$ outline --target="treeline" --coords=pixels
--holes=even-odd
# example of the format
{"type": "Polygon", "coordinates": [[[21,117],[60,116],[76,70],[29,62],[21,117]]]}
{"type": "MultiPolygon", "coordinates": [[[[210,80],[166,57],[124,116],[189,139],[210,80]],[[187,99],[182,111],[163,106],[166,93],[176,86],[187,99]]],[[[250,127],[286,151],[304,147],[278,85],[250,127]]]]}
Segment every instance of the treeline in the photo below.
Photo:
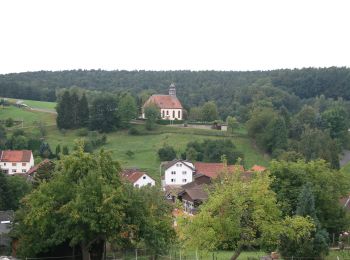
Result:
{"type": "Polygon", "coordinates": [[[89,101],[84,92],[77,88],[73,88],[65,91],[59,97],[56,109],[57,111],[57,117],[56,121],[59,129],[74,129],[83,127],[87,127],[91,130],[96,130],[102,132],[110,132],[119,128],[128,128],[130,124],[130,120],[136,118],[137,114],[137,106],[134,97],[127,93],[120,93],[117,95],[101,93],[95,94],[90,96],[89,101]]]}
{"type": "Polygon", "coordinates": [[[333,98],[342,97],[350,100],[350,69],[332,67],[330,68],[311,68],[287,70],[244,72],[204,71],[199,72],[187,71],[167,71],[163,72],[149,71],[119,71],[85,70],[61,71],[53,72],[45,71],[0,75],[0,96],[53,101],[55,97],[55,91],[62,88],[69,88],[73,86],[77,86],[85,89],[115,92],[129,91],[136,96],[143,92],[156,93],[166,93],[171,82],[176,82],[178,96],[187,109],[191,107],[198,106],[208,101],[216,101],[220,112],[225,117],[229,114],[225,111],[232,108],[231,104],[236,100],[241,88],[249,86],[254,83],[269,82],[275,87],[297,96],[302,99],[314,97],[321,94],[333,98]]]}

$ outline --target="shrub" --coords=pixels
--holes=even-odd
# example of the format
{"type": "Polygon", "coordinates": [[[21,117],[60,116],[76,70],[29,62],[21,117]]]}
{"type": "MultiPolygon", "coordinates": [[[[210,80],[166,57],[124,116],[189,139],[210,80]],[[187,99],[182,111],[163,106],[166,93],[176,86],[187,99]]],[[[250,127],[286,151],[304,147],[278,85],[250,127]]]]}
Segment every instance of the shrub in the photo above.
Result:
{"type": "Polygon", "coordinates": [[[176,153],[173,147],[169,146],[164,146],[158,150],[158,155],[161,161],[170,161],[176,158],[176,153]]]}
{"type": "Polygon", "coordinates": [[[5,122],[6,127],[12,127],[14,124],[14,120],[11,118],[7,118],[5,122]]]}
{"type": "Polygon", "coordinates": [[[84,128],[82,128],[78,130],[77,133],[78,136],[83,137],[87,136],[89,133],[88,129],[84,128]]]}
{"type": "Polygon", "coordinates": [[[133,127],[129,129],[128,134],[131,135],[139,135],[140,134],[139,130],[133,127]]]}

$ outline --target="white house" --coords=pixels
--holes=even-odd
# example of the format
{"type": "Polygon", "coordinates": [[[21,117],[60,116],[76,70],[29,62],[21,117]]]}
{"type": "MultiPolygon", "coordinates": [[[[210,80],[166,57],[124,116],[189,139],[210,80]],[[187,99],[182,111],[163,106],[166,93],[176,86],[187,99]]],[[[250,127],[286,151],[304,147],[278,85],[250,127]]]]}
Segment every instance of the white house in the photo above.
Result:
{"type": "Polygon", "coordinates": [[[157,106],[160,110],[161,119],[168,120],[182,120],[183,118],[183,108],[180,101],[179,100],[176,95],[176,88],[174,83],[172,83],[169,88],[169,95],[152,95],[145,103],[142,108],[142,118],[146,119],[145,118],[145,114],[144,111],[146,107],[153,104],[153,105],[157,106]]]}
{"type": "Polygon", "coordinates": [[[8,150],[4,151],[0,151],[0,168],[3,172],[12,175],[10,174],[23,173],[27,173],[33,166],[34,168],[34,160],[33,156],[32,151],[28,150],[8,150]]]}
{"type": "Polygon", "coordinates": [[[134,187],[139,188],[145,186],[155,186],[155,180],[153,179],[145,172],[140,171],[136,169],[127,169],[122,172],[122,177],[133,184],[134,187]]]}
{"type": "Polygon", "coordinates": [[[193,175],[195,171],[194,165],[192,163],[185,160],[173,160],[165,165],[164,167],[165,173],[164,175],[163,186],[174,185],[183,185],[189,183],[193,181],[193,175]]]}

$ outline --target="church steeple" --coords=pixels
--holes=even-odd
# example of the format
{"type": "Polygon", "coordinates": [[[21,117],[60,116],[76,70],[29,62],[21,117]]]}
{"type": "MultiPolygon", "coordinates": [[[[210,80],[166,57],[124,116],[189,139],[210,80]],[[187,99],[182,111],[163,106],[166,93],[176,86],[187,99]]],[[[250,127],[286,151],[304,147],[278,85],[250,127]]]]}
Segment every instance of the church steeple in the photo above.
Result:
{"type": "Polygon", "coordinates": [[[176,97],[176,87],[174,83],[171,83],[170,87],[169,88],[169,95],[172,96],[176,97]]]}

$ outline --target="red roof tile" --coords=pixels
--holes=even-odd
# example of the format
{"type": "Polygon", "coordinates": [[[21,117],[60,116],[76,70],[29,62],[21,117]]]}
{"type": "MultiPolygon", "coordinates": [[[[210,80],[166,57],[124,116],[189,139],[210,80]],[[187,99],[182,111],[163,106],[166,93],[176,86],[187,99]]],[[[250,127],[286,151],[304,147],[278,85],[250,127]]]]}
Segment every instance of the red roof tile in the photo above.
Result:
{"type": "MultiPolygon", "coordinates": [[[[211,163],[199,162],[195,162],[194,164],[196,171],[196,173],[199,173],[207,176],[214,179],[225,169],[223,163],[211,163]]],[[[237,166],[235,165],[228,165],[227,168],[228,171],[231,172],[235,171],[237,166]]],[[[243,173],[244,169],[243,166],[239,166],[240,169],[243,173]]]]}
{"type": "Polygon", "coordinates": [[[266,170],[267,168],[263,166],[258,165],[254,165],[251,169],[253,171],[258,172],[262,172],[266,170]]]}
{"type": "Polygon", "coordinates": [[[182,106],[180,102],[176,96],[164,95],[152,95],[145,103],[143,107],[145,107],[151,104],[155,104],[157,106],[162,109],[182,109],[182,106]]]}
{"type": "Polygon", "coordinates": [[[127,169],[122,172],[122,177],[132,183],[134,183],[138,180],[144,175],[146,174],[148,176],[146,172],[143,172],[136,169],[127,169]]]}
{"type": "Polygon", "coordinates": [[[0,154],[0,161],[3,162],[30,162],[32,151],[30,150],[8,150],[4,151],[1,151],[0,154]]]}

